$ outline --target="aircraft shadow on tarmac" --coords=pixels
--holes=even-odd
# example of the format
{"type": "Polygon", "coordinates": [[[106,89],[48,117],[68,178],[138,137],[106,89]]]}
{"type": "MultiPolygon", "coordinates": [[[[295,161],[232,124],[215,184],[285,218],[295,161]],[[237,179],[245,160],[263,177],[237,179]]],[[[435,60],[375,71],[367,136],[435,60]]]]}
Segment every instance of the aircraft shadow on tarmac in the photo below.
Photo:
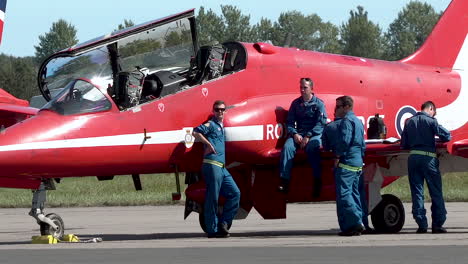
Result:
{"type": "MultiPolygon", "coordinates": [[[[146,240],[182,239],[206,237],[204,233],[200,232],[192,233],[166,233],[144,234],[76,234],[83,240],[90,238],[99,237],[103,239],[103,241],[121,241],[146,240]]],[[[338,229],[330,229],[328,230],[290,230],[268,231],[246,232],[236,232],[234,229],[230,237],[266,238],[277,237],[283,237],[295,236],[299,237],[310,236],[336,236],[339,231],[338,229]]],[[[448,227],[449,234],[468,234],[468,227],[448,227]]],[[[0,245],[10,245],[31,244],[31,241],[12,241],[10,242],[6,241],[4,242],[0,242],[0,245]]],[[[402,233],[392,234],[387,235],[410,234],[415,232],[415,228],[403,228],[402,233]]],[[[428,235],[431,232],[429,228],[428,235]]],[[[373,234],[376,235],[383,235],[381,234],[373,234]]]]}
{"type": "MultiPolygon", "coordinates": [[[[101,237],[105,241],[135,240],[153,240],[170,239],[174,239],[195,238],[206,237],[206,233],[198,232],[196,233],[168,233],[146,234],[97,234],[93,235],[89,234],[79,236],[88,237],[101,237]]],[[[336,235],[337,231],[316,231],[306,230],[284,231],[270,231],[248,232],[236,232],[234,229],[232,234],[231,232],[231,237],[270,237],[293,236],[327,236],[336,235]]]]}
{"type": "MultiPolygon", "coordinates": [[[[143,240],[153,240],[174,239],[195,238],[206,237],[205,233],[199,232],[195,233],[167,233],[145,234],[85,234],[79,235],[80,238],[93,237],[101,237],[105,241],[143,240]]],[[[309,236],[336,236],[339,231],[338,229],[320,230],[290,230],[268,231],[244,232],[237,232],[233,229],[230,237],[268,238],[270,237],[309,236]]],[[[449,234],[468,234],[467,227],[448,227],[449,234]]],[[[404,234],[413,233],[417,230],[411,228],[405,228],[402,230],[404,234]]],[[[399,235],[397,234],[387,234],[390,235],[399,235]]],[[[429,228],[428,235],[431,232],[429,228]]]]}

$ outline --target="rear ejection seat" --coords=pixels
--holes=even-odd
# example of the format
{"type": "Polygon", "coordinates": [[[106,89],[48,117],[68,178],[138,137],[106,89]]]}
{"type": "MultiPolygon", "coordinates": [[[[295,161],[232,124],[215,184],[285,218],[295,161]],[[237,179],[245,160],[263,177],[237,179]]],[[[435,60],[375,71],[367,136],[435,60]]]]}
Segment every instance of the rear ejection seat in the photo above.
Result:
{"type": "Polygon", "coordinates": [[[186,79],[179,75],[170,71],[159,71],[154,73],[147,76],[143,84],[142,98],[144,102],[172,94],[174,94],[181,90],[186,79]]]}

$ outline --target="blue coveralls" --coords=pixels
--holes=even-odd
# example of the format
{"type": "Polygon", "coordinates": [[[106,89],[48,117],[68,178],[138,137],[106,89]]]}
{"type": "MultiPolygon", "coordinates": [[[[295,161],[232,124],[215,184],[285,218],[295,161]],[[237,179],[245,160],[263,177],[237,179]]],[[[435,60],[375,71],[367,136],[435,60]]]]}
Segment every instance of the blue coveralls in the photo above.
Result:
{"type": "Polygon", "coordinates": [[[223,125],[213,119],[208,121],[209,127],[203,124],[195,128],[194,131],[204,135],[207,140],[212,144],[217,153],[211,153],[205,156],[202,167],[202,171],[206,184],[206,195],[204,207],[204,211],[206,230],[208,234],[213,234],[218,232],[218,224],[223,223],[230,225],[239,208],[240,192],[236,184],[231,175],[225,167],[225,137],[223,125]],[[220,193],[226,200],[223,209],[222,215],[218,218],[218,201],[220,193]]]}
{"type": "Polygon", "coordinates": [[[321,166],[320,149],[322,132],[327,119],[325,107],[323,101],[314,95],[310,101],[306,102],[300,97],[294,100],[290,106],[287,118],[287,126],[289,137],[285,143],[281,153],[280,164],[280,177],[288,182],[291,177],[290,175],[293,164],[293,160],[299,145],[294,142],[293,134],[299,134],[304,137],[311,137],[305,148],[309,164],[310,164],[313,170],[313,175],[316,183],[321,180],[321,166]]]}
{"type": "Polygon", "coordinates": [[[424,179],[426,180],[431,198],[432,202],[431,210],[432,212],[432,228],[438,228],[442,227],[446,220],[446,211],[443,196],[441,175],[439,169],[439,161],[436,155],[435,135],[437,135],[441,141],[446,142],[450,140],[451,136],[450,132],[439,124],[436,119],[423,112],[418,112],[415,116],[411,117],[406,123],[401,138],[401,148],[410,150],[410,155],[408,158],[408,170],[409,180],[412,197],[412,213],[415,220],[420,228],[428,228],[426,213],[424,206],[424,179]]]}
{"type": "Polygon", "coordinates": [[[325,149],[331,150],[338,156],[340,156],[338,167],[334,170],[336,193],[337,214],[339,224],[341,231],[346,232],[351,230],[359,226],[362,226],[363,222],[368,226],[367,215],[367,210],[361,207],[361,201],[365,196],[360,194],[363,188],[362,169],[365,149],[364,134],[364,128],[361,121],[357,118],[353,112],[349,111],[343,119],[339,119],[327,125],[324,132],[323,138],[323,145],[325,149]]]}

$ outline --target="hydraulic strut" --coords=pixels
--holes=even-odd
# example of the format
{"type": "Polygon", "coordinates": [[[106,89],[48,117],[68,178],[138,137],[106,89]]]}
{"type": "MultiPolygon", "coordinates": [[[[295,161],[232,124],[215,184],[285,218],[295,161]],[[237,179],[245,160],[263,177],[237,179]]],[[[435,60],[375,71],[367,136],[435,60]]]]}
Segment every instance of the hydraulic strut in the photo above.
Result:
{"type": "Polygon", "coordinates": [[[35,218],[39,224],[42,222],[47,224],[56,230],[59,228],[52,220],[45,216],[44,211],[45,203],[47,199],[47,190],[55,190],[55,185],[51,179],[48,179],[41,182],[39,189],[33,191],[32,206],[31,211],[30,209],[29,215],[35,218]]]}

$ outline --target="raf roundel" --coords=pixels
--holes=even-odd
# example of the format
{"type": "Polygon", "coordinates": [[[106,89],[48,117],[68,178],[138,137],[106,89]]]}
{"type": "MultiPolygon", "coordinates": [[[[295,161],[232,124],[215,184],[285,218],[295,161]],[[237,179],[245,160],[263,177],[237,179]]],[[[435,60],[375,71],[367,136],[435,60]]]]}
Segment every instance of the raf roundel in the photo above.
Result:
{"type": "Polygon", "coordinates": [[[417,110],[413,107],[408,105],[400,108],[397,113],[395,119],[395,127],[399,136],[401,137],[405,123],[405,121],[409,118],[410,118],[417,113],[417,110]]]}

